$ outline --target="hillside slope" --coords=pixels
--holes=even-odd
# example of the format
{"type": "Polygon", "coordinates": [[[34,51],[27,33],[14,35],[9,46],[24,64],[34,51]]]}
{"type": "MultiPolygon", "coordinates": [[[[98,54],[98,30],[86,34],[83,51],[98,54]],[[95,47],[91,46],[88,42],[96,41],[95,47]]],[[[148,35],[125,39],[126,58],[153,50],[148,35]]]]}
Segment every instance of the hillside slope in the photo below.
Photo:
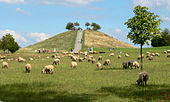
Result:
{"type": "Polygon", "coordinates": [[[89,47],[102,48],[136,48],[128,44],[116,39],[105,34],[101,32],[95,31],[85,30],[85,43],[84,41],[85,46],[89,47]]]}
{"type": "Polygon", "coordinates": [[[75,41],[77,33],[77,31],[69,31],[62,33],[54,36],[50,38],[45,40],[29,46],[25,48],[34,50],[40,48],[50,49],[53,50],[51,49],[56,48],[56,50],[71,50],[69,49],[74,48],[75,41]]]}

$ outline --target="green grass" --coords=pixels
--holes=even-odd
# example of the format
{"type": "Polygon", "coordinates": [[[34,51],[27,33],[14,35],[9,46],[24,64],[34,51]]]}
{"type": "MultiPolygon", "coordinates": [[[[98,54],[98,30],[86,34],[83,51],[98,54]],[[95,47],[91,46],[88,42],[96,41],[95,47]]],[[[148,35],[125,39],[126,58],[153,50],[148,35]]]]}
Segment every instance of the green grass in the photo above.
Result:
{"type": "Polygon", "coordinates": [[[76,40],[77,32],[78,31],[68,31],[63,33],[53,36],[55,37],[52,37],[44,41],[40,42],[37,43],[29,46],[26,48],[33,48],[34,50],[39,48],[43,48],[52,50],[53,52],[53,48],[56,48],[58,50],[65,50],[70,51],[71,47],[72,48],[74,49],[74,45],[76,40]]]}
{"type": "Polygon", "coordinates": [[[148,72],[150,77],[148,81],[148,86],[146,87],[136,85],[136,81],[138,78],[138,74],[142,71],[139,69],[132,69],[123,70],[121,65],[123,61],[136,60],[139,53],[139,49],[126,49],[124,48],[111,51],[108,51],[108,49],[95,49],[101,51],[106,51],[106,54],[101,54],[93,55],[96,59],[101,55],[104,60],[99,62],[104,63],[105,59],[109,58],[111,61],[111,66],[106,67],[102,70],[96,70],[96,65],[86,61],[82,62],[78,62],[77,68],[73,69],[70,66],[71,59],[67,57],[62,57],[60,65],[55,65],[55,70],[53,75],[45,74],[41,74],[42,68],[46,65],[52,64],[54,58],[46,59],[47,56],[51,56],[51,54],[45,54],[23,53],[18,53],[10,55],[7,55],[7,59],[5,59],[9,64],[9,69],[0,69],[0,100],[7,102],[169,102],[168,98],[170,90],[170,58],[167,58],[163,51],[166,49],[170,49],[170,47],[163,47],[159,48],[145,48],[144,53],[148,51],[161,53],[159,58],[155,56],[153,61],[149,61],[144,57],[144,71],[148,72]],[[26,63],[20,63],[16,61],[7,61],[8,58],[16,58],[20,56],[27,59],[27,63],[31,63],[32,67],[31,73],[25,73],[25,69],[24,67],[26,63]],[[116,59],[120,51],[122,51],[122,59],[116,59]],[[109,54],[112,52],[116,53],[114,57],[109,57],[109,54]],[[125,52],[131,56],[128,58],[124,57],[125,52]],[[36,60],[32,61],[28,60],[29,57],[32,57],[36,60]],[[40,55],[41,59],[36,58],[40,55]]]}

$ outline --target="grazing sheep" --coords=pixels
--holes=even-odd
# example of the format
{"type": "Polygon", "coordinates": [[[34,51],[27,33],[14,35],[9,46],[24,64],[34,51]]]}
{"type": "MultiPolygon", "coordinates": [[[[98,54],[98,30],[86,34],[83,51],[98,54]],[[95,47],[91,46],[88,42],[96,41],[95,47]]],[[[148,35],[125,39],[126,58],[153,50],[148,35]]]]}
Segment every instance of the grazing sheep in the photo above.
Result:
{"type": "Polygon", "coordinates": [[[93,63],[97,62],[96,61],[94,58],[90,61],[93,63]]]}
{"type": "Polygon", "coordinates": [[[167,54],[167,51],[164,51],[165,54],[167,54]]]}
{"type": "Polygon", "coordinates": [[[112,53],[108,56],[114,56],[114,53],[112,53]]]}
{"type": "Polygon", "coordinates": [[[96,65],[98,70],[101,70],[102,68],[102,66],[100,62],[99,61],[96,65]]]}
{"type": "Polygon", "coordinates": [[[25,66],[26,72],[30,73],[31,69],[31,64],[26,64],[25,66]]]}
{"type": "Polygon", "coordinates": [[[121,57],[121,55],[118,55],[118,59],[122,58],[121,57]]]}
{"type": "Polygon", "coordinates": [[[128,61],[128,69],[130,65],[131,69],[132,69],[133,65],[134,66],[136,70],[136,67],[139,68],[139,63],[136,61],[128,61]]]}
{"type": "Polygon", "coordinates": [[[170,55],[170,54],[168,54],[167,56],[169,59],[170,55]]]}
{"type": "Polygon", "coordinates": [[[59,65],[60,63],[60,59],[55,59],[53,62],[53,66],[55,63],[55,65],[59,65]]]}
{"type": "MultiPolygon", "coordinates": [[[[137,58],[139,61],[141,59],[141,55],[140,54],[137,58]]],[[[144,55],[142,53],[142,58],[144,58],[144,55]]]]}
{"type": "Polygon", "coordinates": [[[146,52],[147,55],[150,55],[152,53],[150,52],[146,52]]]}
{"type": "Polygon", "coordinates": [[[139,77],[137,81],[137,83],[138,85],[143,84],[143,86],[147,86],[147,81],[149,78],[149,76],[147,72],[141,72],[140,74],[139,72],[139,77]]]}
{"type": "Polygon", "coordinates": [[[84,52],[84,55],[87,56],[89,54],[86,52],[84,52]]]}
{"type": "Polygon", "coordinates": [[[103,65],[108,66],[110,63],[110,59],[106,59],[106,60],[103,65]]]}
{"type": "Polygon", "coordinates": [[[74,68],[78,67],[77,66],[77,62],[72,61],[71,63],[71,67],[74,68]]]}
{"type": "Polygon", "coordinates": [[[53,74],[54,66],[52,65],[47,65],[47,67],[46,65],[42,71],[42,74],[46,73],[47,74],[53,74]]]}
{"type": "Polygon", "coordinates": [[[152,55],[149,54],[145,57],[148,58],[152,55]]]}
{"type": "Polygon", "coordinates": [[[129,57],[129,53],[128,55],[126,52],[125,57],[129,57]]]}
{"type": "Polygon", "coordinates": [[[160,56],[160,54],[159,53],[155,53],[155,56],[160,56]]]}
{"type": "Polygon", "coordinates": [[[98,59],[98,61],[102,60],[102,56],[99,56],[98,59]]]}
{"type": "Polygon", "coordinates": [[[87,58],[87,56],[84,56],[83,60],[86,60],[87,58]]]}
{"type": "Polygon", "coordinates": [[[92,58],[90,56],[88,59],[88,62],[91,62],[92,58]]]}
{"type": "Polygon", "coordinates": [[[153,60],[153,56],[149,56],[151,57],[148,57],[148,60],[153,60]]]}
{"type": "Polygon", "coordinates": [[[155,56],[155,53],[150,54],[153,56],[155,56]]]}
{"type": "Polygon", "coordinates": [[[26,60],[24,58],[20,57],[18,58],[18,62],[26,62],[26,60]]]}
{"type": "Polygon", "coordinates": [[[83,62],[83,58],[81,56],[79,59],[79,62],[83,62]]]}
{"type": "Polygon", "coordinates": [[[51,57],[48,56],[45,58],[49,59],[51,57]]]}
{"type": "Polygon", "coordinates": [[[75,56],[73,56],[71,57],[72,61],[77,61],[77,57],[75,56]]]}
{"type": "Polygon", "coordinates": [[[0,55],[0,59],[5,59],[7,57],[5,56],[0,55]]]}
{"type": "Polygon", "coordinates": [[[30,58],[28,59],[32,61],[33,59],[34,58],[30,58]]]}
{"type": "Polygon", "coordinates": [[[123,69],[127,69],[128,67],[128,62],[123,62],[122,65],[123,65],[123,69]]]}
{"type": "Polygon", "coordinates": [[[52,58],[56,58],[58,56],[54,55],[51,55],[52,58]]]}
{"type": "Polygon", "coordinates": [[[167,50],[167,53],[170,53],[170,50],[167,50]]]}
{"type": "Polygon", "coordinates": [[[2,68],[8,68],[8,63],[6,62],[2,62],[2,68]]]}

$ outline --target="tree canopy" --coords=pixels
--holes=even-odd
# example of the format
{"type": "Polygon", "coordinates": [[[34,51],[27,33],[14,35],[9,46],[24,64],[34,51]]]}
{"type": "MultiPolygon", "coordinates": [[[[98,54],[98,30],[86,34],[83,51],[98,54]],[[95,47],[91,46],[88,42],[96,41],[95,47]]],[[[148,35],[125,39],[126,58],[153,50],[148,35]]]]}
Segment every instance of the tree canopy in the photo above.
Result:
{"type": "Polygon", "coordinates": [[[13,37],[12,35],[8,34],[6,34],[6,35],[1,38],[3,39],[0,39],[0,49],[4,51],[5,52],[7,50],[11,52],[12,53],[16,52],[20,47],[13,37]]]}
{"type": "MultiPolygon", "coordinates": [[[[141,57],[142,55],[142,46],[145,44],[150,44],[147,42],[154,38],[160,36],[160,29],[161,31],[160,27],[161,19],[157,19],[159,18],[159,16],[154,14],[155,13],[150,12],[147,7],[143,7],[139,5],[137,6],[136,6],[133,12],[135,13],[135,16],[131,18],[126,22],[125,21],[125,26],[126,24],[129,29],[130,27],[130,32],[128,33],[127,38],[128,38],[135,44],[140,44],[141,46],[141,57]]],[[[141,58],[141,69],[143,69],[142,56],[141,58]]]]}

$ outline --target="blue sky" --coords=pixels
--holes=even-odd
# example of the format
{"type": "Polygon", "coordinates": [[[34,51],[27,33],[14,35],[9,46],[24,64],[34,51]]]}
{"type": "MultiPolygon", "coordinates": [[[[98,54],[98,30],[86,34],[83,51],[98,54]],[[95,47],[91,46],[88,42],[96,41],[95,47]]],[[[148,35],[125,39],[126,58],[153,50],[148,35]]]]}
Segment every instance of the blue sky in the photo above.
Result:
{"type": "Polygon", "coordinates": [[[164,22],[160,24],[162,29],[167,28],[169,29],[170,23],[170,0],[0,0],[0,38],[7,33],[11,33],[15,38],[18,43],[23,47],[46,39],[60,33],[67,31],[65,27],[68,22],[74,22],[78,21],[83,29],[85,22],[95,22],[101,25],[102,29],[100,31],[105,33],[127,43],[132,44],[126,37],[128,33],[128,29],[124,24],[128,19],[134,16],[133,10],[136,5],[140,5],[149,7],[149,10],[160,16],[163,21],[164,22]]]}

